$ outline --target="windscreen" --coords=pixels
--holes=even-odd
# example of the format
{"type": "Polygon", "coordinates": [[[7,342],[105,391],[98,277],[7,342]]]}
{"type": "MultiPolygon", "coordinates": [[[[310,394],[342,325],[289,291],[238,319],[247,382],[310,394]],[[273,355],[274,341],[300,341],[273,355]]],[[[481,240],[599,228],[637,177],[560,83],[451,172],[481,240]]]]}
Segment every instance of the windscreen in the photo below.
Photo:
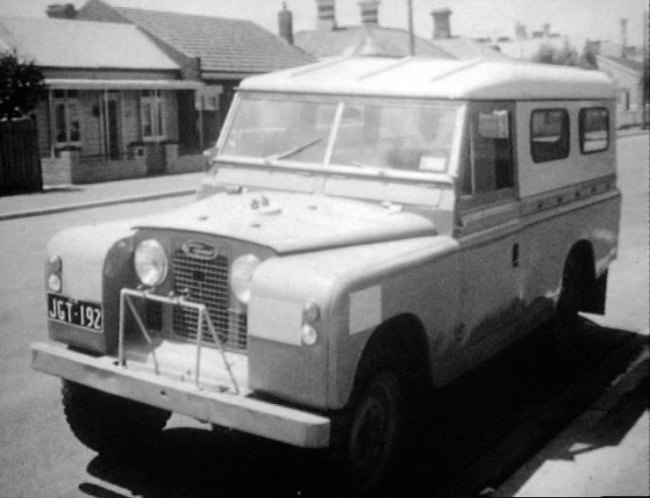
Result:
{"type": "Polygon", "coordinates": [[[397,103],[356,100],[326,100],[291,98],[275,99],[243,95],[238,104],[220,154],[225,156],[261,160],[268,164],[281,161],[326,165],[362,167],[429,172],[443,172],[447,170],[458,113],[458,105],[414,102],[397,103]]]}

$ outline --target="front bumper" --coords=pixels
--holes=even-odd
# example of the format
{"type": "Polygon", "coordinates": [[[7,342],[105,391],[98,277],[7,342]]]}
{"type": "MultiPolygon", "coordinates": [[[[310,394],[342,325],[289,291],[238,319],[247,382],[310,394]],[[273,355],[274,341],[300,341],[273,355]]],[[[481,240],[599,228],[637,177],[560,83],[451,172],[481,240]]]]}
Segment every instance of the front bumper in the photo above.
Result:
{"type": "Polygon", "coordinates": [[[91,387],[107,393],[120,396],[212,423],[304,448],[326,448],[330,443],[330,419],[310,412],[283,406],[242,395],[205,391],[190,383],[173,380],[151,373],[131,370],[118,364],[117,358],[106,356],[94,357],[51,344],[35,343],[31,345],[32,355],[32,365],[34,369],[91,387]]]}

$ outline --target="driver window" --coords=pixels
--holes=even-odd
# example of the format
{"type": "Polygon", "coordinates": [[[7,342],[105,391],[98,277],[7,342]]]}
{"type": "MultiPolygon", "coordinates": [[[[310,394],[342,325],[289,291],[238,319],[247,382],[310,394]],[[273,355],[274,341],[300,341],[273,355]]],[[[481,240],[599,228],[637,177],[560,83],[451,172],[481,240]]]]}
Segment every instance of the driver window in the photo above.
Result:
{"type": "Polygon", "coordinates": [[[511,129],[511,111],[501,106],[497,106],[489,108],[481,108],[472,113],[471,117],[468,148],[469,148],[465,171],[463,177],[462,194],[470,196],[495,192],[514,187],[513,147],[512,143],[513,139],[511,129]]]}

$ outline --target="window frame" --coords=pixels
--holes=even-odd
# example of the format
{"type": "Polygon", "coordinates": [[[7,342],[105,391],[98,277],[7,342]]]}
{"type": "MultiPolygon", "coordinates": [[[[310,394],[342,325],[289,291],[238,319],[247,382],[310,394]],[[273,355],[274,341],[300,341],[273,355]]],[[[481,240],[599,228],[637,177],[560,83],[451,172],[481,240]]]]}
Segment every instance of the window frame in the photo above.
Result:
{"type": "Polygon", "coordinates": [[[153,89],[151,90],[141,90],[140,95],[140,129],[143,142],[159,142],[166,139],[166,118],[164,110],[164,100],[161,89],[153,89]],[[146,135],[145,131],[146,116],[151,128],[151,133],[146,135]],[[147,104],[149,107],[149,112],[146,112],[147,104]]]}
{"type": "Polygon", "coordinates": [[[610,119],[610,113],[608,108],[604,106],[593,106],[591,107],[584,107],[579,110],[579,115],[578,119],[579,125],[579,139],[581,154],[586,155],[607,151],[610,147],[610,128],[611,124],[610,119]],[[606,144],[604,148],[597,149],[595,150],[585,151],[584,146],[586,142],[585,137],[586,139],[585,130],[585,120],[584,118],[587,112],[593,110],[606,111],[606,127],[605,129],[607,133],[606,140],[606,144]]]}
{"type": "Polygon", "coordinates": [[[72,147],[81,147],[82,139],[82,128],[81,124],[82,116],[82,109],[78,94],[78,90],[60,89],[56,89],[52,91],[51,101],[53,128],[53,140],[55,148],[72,147]],[[63,130],[59,129],[59,122],[57,114],[59,105],[63,107],[63,130]],[[73,129],[71,125],[75,120],[77,123],[77,128],[76,132],[78,136],[77,140],[72,140],[73,129]],[[59,140],[59,131],[64,131],[65,137],[63,141],[59,140]],[[73,107],[76,112],[76,120],[71,119],[72,111],[73,107]],[[61,96],[56,96],[58,92],[61,96]]]}
{"type": "Polygon", "coordinates": [[[571,153],[571,124],[570,115],[568,109],[560,107],[542,108],[533,109],[530,114],[529,125],[529,146],[531,157],[534,163],[538,164],[560,160],[568,158],[571,153]],[[551,113],[554,112],[562,112],[562,127],[560,131],[560,137],[557,141],[553,142],[553,145],[559,144],[555,147],[560,152],[553,155],[540,157],[540,151],[535,149],[536,144],[533,133],[533,124],[535,115],[541,113],[551,113]],[[565,144],[560,150],[558,145],[564,143],[565,144]]]}

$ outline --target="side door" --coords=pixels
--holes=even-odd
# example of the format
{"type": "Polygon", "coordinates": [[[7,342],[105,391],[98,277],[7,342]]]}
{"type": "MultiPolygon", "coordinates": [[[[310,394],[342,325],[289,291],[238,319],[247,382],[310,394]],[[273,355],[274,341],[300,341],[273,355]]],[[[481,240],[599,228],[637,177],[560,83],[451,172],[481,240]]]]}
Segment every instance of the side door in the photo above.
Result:
{"type": "Polygon", "coordinates": [[[515,126],[515,104],[511,102],[475,102],[468,107],[465,151],[461,176],[460,199],[458,203],[456,235],[460,243],[462,268],[461,311],[461,325],[456,334],[461,347],[482,345],[473,352],[477,361],[491,354],[510,338],[521,309],[523,288],[522,249],[520,245],[521,225],[516,181],[515,126]]]}

